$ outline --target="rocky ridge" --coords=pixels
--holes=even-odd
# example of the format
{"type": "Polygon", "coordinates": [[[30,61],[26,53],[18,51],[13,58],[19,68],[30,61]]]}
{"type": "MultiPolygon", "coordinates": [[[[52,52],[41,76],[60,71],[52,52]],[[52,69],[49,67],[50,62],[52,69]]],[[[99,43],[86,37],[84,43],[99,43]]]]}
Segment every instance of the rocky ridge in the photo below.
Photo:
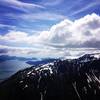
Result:
{"type": "Polygon", "coordinates": [[[99,100],[100,98],[100,61],[99,54],[87,54],[77,59],[71,59],[73,60],[68,59],[64,60],[58,60],[52,63],[45,64],[43,65],[33,66],[30,68],[25,69],[18,72],[14,75],[0,84],[0,100],[21,100],[19,99],[28,100],[68,100],[99,100]]]}

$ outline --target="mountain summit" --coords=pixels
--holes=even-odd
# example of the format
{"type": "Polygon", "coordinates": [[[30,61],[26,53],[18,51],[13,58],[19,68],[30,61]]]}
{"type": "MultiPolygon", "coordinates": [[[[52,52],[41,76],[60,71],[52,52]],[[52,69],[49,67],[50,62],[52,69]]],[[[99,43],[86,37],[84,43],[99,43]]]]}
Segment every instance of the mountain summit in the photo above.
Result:
{"type": "Polygon", "coordinates": [[[58,60],[51,63],[46,64],[37,66],[38,67],[33,67],[22,70],[18,72],[14,75],[0,84],[0,99],[3,100],[21,100],[19,99],[28,100],[68,100],[99,100],[100,98],[100,61],[99,54],[91,54],[87,54],[77,59],[67,60],[58,60]]]}

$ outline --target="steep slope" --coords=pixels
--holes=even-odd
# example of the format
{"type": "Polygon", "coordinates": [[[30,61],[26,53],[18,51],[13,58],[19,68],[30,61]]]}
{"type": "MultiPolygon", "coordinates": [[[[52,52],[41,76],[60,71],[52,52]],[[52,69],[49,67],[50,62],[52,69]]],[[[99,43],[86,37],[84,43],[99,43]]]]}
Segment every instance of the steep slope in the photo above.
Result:
{"type": "Polygon", "coordinates": [[[38,66],[39,67],[34,67],[28,68],[24,70],[18,72],[7,80],[1,83],[0,86],[0,100],[21,100],[19,99],[28,100],[69,100],[99,100],[100,98],[100,60],[99,58],[95,59],[94,56],[93,58],[86,61],[86,59],[88,59],[90,55],[86,56],[84,56],[78,59],[68,60],[59,60],[52,63],[47,64],[38,66]],[[83,59],[84,57],[84,61],[83,59]]]}

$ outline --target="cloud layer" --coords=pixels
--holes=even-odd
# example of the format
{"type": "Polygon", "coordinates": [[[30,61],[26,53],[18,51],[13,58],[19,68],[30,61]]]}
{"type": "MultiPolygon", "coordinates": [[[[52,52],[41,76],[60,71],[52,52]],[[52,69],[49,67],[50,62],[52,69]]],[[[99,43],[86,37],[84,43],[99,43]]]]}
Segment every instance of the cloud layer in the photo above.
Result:
{"type": "Polygon", "coordinates": [[[69,48],[72,48],[72,52],[74,48],[80,48],[80,50],[76,50],[74,53],[74,55],[76,51],[78,51],[77,55],[82,53],[80,51],[84,52],[88,51],[92,48],[93,48],[92,51],[94,50],[95,51],[99,50],[100,46],[100,16],[94,13],[93,14],[87,15],[81,18],[74,21],[72,21],[68,19],[66,19],[57,24],[52,26],[48,31],[43,31],[37,34],[33,33],[35,34],[29,35],[28,33],[17,31],[10,31],[5,35],[0,35],[0,42],[3,41],[2,43],[6,42],[11,45],[15,44],[15,46],[19,44],[30,46],[36,48],[34,49],[38,49],[38,54],[44,55],[43,52],[45,52],[45,56],[64,56],[73,55],[69,48]],[[70,54],[69,52],[70,50],[70,54]]]}

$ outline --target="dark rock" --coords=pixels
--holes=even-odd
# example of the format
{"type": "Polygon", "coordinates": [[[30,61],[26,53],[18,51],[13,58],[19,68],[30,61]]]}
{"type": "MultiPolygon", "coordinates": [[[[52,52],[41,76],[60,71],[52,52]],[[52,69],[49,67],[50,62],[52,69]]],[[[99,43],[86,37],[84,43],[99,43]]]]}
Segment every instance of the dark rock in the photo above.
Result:
{"type": "Polygon", "coordinates": [[[21,100],[19,99],[28,100],[70,100],[99,100],[100,98],[100,59],[94,59],[92,55],[92,59],[89,54],[88,56],[84,56],[78,59],[70,60],[60,60],[56,61],[53,63],[51,63],[39,66],[40,67],[34,67],[28,68],[24,70],[18,72],[14,75],[0,84],[0,100],[21,100]],[[88,59],[87,61],[85,60],[88,59]]]}

